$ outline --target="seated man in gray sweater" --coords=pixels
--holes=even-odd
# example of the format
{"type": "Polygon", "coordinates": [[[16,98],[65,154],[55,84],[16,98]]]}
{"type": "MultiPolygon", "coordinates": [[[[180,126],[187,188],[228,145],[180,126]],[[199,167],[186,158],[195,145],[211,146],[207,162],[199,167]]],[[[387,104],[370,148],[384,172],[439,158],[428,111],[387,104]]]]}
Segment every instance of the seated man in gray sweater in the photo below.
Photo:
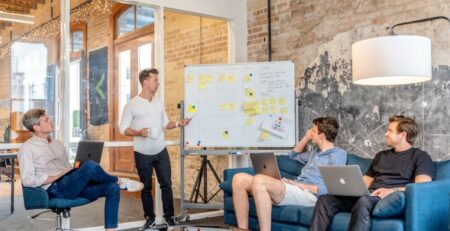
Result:
{"type": "Polygon", "coordinates": [[[334,140],[337,135],[339,126],[335,118],[327,117],[313,119],[313,126],[297,144],[291,152],[290,157],[304,164],[301,174],[294,180],[285,179],[279,180],[265,175],[259,174],[254,176],[244,173],[240,173],[235,175],[232,182],[233,194],[233,202],[236,214],[239,229],[248,229],[249,194],[253,195],[255,202],[259,223],[260,231],[271,230],[271,219],[272,205],[284,206],[285,205],[293,205],[314,206],[317,200],[318,195],[322,195],[327,193],[327,191],[317,166],[326,165],[345,165],[347,158],[347,151],[334,146],[334,140]],[[319,147],[311,151],[303,152],[306,146],[310,141],[319,147]]]}
{"type": "Polygon", "coordinates": [[[95,200],[100,197],[106,197],[105,204],[105,230],[110,231],[118,227],[118,213],[120,197],[120,189],[124,189],[130,191],[138,191],[143,188],[143,184],[139,182],[126,179],[122,179],[108,174],[95,161],[88,161],[84,163],[78,168],[68,173],[71,169],[67,153],[62,142],[54,139],[49,134],[54,131],[53,124],[43,109],[33,109],[26,112],[23,117],[23,124],[27,129],[33,133],[33,137],[26,141],[21,147],[18,154],[22,181],[23,185],[29,187],[40,187],[47,190],[50,198],[54,198],[73,199],[79,197],[95,200]]]}

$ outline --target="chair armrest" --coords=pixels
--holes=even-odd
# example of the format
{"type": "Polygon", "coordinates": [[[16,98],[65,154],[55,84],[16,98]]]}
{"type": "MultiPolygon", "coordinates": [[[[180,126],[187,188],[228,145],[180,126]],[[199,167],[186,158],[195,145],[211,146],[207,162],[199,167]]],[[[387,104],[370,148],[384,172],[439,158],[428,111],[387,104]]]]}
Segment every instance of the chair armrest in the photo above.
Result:
{"type": "Polygon", "coordinates": [[[49,198],[47,191],[39,187],[27,187],[22,185],[23,194],[24,204],[26,210],[35,209],[44,209],[48,208],[49,198]]]}
{"type": "Polygon", "coordinates": [[[238,173],[247,173],[251,175],[255,175],[254,169],[249,167],[245,168],[241,168],[227,169],[224,170],[224,181],[231,180],[234,175],[238,173]]]}
{"type": "Polygon", "coordinates": [[[437,181],[422,183],[417,183],[407,185],[406,190],[406,230],[410,231],[429,230],[448,230],[449,207],[450,180],[439,180],[437,181]]]}

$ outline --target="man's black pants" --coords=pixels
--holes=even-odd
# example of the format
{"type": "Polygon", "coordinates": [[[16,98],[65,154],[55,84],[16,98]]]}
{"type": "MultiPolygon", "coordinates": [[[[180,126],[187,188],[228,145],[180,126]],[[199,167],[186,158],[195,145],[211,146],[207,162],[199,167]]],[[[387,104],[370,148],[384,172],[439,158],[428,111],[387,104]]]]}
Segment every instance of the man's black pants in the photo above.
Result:
{"type": "Polygon", "coordinates": [[[371,221],[370,217],[375,206],[381,198],[374,196],[351,197],[327,195],[324,195],[319,197],[316,203],[311,223],[310,230],[313,231],[327,231],[335,214],[341,212],[352,212],[349,228],[350,231],[359,231],[370,230],[371,221]]]}
{"type": "Polygon", "coordinates": [[[143,206],[144,211],[144,215],[146,219],[151,218],[155,218],[154,209],[154,204],[151,192],[152,188],[152,181],[153,169],[155,169],[157,179],[160,185],[162,197],[164,216],[166,218],[174,216],[173,194],[172,189],[171,174],[171,170],[170,159],[166,148],[159,153],[154,155],[148,155],[142,154],[138,152],[134,152],[136,166],[140,180],[144,184],[144,188],[141,192],[141,198],[143,206]]]}

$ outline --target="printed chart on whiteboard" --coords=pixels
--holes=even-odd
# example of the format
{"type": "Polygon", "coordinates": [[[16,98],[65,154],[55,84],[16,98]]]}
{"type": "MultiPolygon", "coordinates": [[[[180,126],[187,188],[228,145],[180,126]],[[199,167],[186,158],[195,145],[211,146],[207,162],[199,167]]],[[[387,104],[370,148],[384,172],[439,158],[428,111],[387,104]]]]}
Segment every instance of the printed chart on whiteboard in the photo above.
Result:
{"type": "Polygon", "coordinates": [[[226,64],[220,65],[198,65],[185,67],[185,79],[184,114],[185,118],[192,118],[190,124],[185,129],[185,146],[218,147],[292,147],[295,143],[295,129],[296,125],[295,110],[294,75],[294,64],[290,62],[268,62],[263,63],[226,64]]]}

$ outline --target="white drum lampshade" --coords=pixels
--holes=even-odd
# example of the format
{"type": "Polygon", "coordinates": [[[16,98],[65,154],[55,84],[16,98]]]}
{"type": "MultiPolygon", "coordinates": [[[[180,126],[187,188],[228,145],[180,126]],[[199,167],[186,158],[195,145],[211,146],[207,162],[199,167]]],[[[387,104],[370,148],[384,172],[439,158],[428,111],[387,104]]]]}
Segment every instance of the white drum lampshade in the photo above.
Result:
{"type": "Polygon", "coordinates": [[[432,76],[431,53],[431,43],[430,39],[420,36],[398,35],[391,36],[377,37],[356,42],[352,46],[352,71],[353,83],[363,85],[395,85],[417,83],[431,80],[432,76]]]}

